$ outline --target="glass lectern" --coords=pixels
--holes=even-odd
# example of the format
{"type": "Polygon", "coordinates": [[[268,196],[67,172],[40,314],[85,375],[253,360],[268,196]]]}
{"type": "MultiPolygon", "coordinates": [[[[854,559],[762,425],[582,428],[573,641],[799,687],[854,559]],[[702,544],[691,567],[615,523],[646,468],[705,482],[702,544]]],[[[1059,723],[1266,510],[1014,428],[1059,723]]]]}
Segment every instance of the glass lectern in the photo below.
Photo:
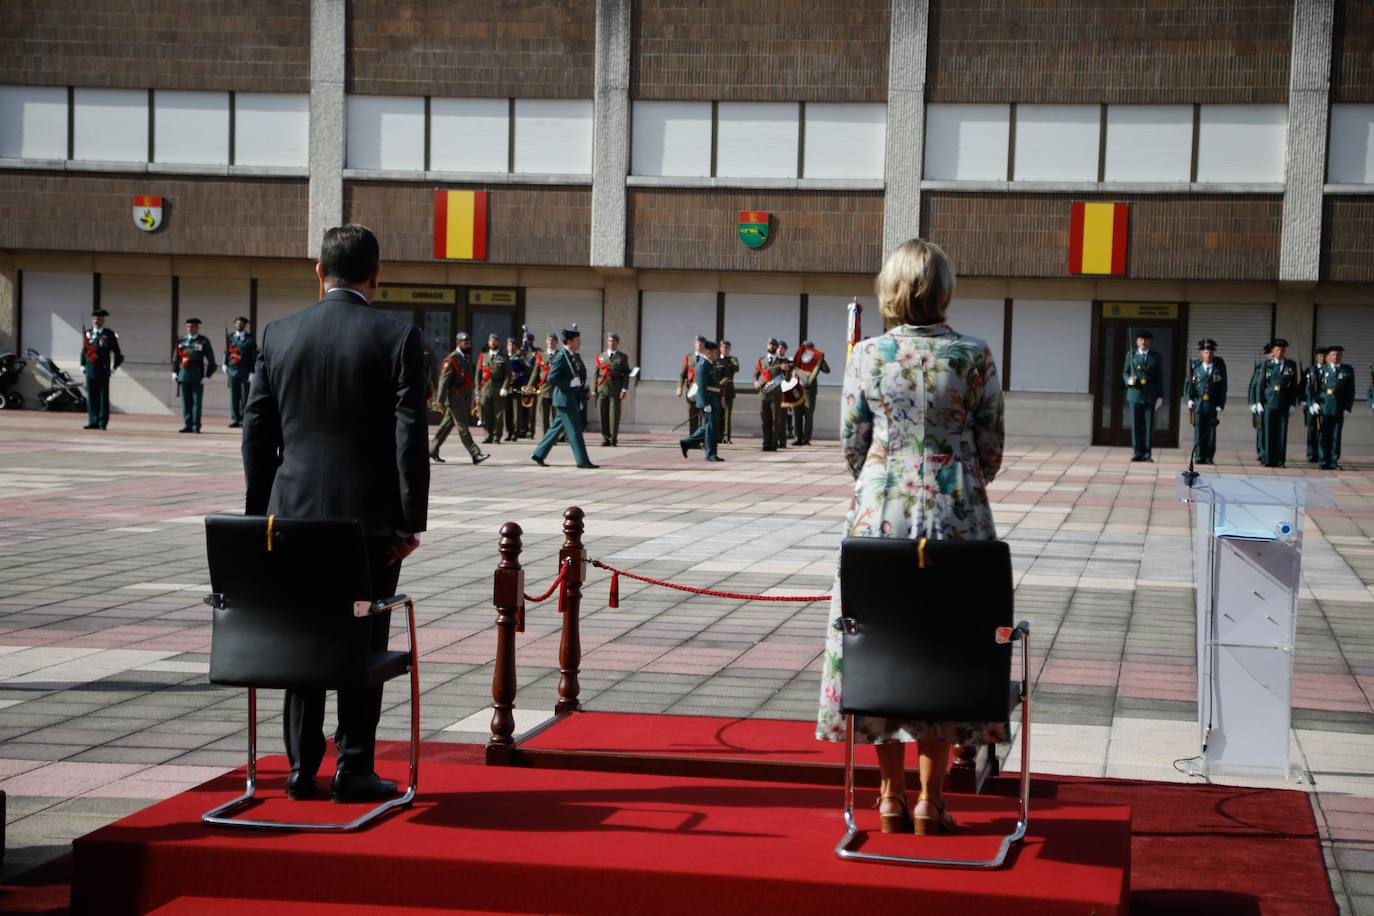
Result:
{"type": "Polygon", "coordinates": [[[1177,487],[1182,500],[1195,504],[1195,546],[1196,550],[1198,717],[1201,750],[1189,771],[1203,776],[1290,777],[1289,736],[1291,717],[1291,690],[1305,509],[1331,505],[1328,484],[1301,478],[1197,476],[1189,487],[1186,474],[1177,487]]]}

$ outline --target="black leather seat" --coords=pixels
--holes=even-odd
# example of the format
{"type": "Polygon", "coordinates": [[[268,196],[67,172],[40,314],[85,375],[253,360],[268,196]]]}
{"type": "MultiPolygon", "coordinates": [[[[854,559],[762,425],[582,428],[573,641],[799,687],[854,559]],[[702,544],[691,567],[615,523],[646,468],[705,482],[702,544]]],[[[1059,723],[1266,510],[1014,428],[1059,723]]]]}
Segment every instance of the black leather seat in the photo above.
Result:
{"type": "Polygon", "coordinates": [[[213,608],[210,683],[249,688],[248,786],[244,795],[203,815],[203,822],[228,826],[337,830],[353,829],[392,808],[408,805],[415,796],[418,773],[419,697],[413,602],[403,595],[373,601],[365,533],[360,522],[352,519],[284,519],[272,517],[213,515],[205,519],[212,593],[204,601],[213,608]],[[349,823],[315,824],[237,819],[228,815],[253,801],[256,778],[256,689],[337,689],[377,685],[407,673],[411,675],[411,765],[408,791],[349,823]],[[407,612],[408,652],[375,647],[371,616],[404,606],[407,612]]]}
{"type": "Polygon", "coordinates": [[[1028,623],[1013,626],[1014,600],[1010,551],[1005,542],[846,538],[841,546],[840,572],[844,670],[841,688],[841,712],[847,716],[845,803],[846,834],[835,850],[842,858],[918,864],[1000,867],[1011,845],[1024,837],[1028,816],[1029,684],[1028,623]],[[1022,713],[1022,748],[1020,814],[1016,831],[1005,837],[996,857],[986,860],[915,858],[868,854],[848,849],[858,832],[853,819],[853,719],[854,715],[911,720],[1004,722],[1019,701],[1022,713]],[[1011,642],[1022,642],[1022,678],[1011,681],[1011,642]]]}

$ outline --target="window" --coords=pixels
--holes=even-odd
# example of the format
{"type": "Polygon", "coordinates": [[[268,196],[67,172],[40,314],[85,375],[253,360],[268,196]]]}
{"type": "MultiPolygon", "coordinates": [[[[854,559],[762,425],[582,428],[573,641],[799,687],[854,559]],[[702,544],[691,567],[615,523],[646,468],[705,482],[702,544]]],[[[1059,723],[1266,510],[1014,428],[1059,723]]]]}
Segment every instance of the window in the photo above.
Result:
{"type": "Polygon", "coordinates": [[[799,105],[792,103],[720,102],[718,106],[717,175],[723,177],[778,178],[797,178],[799,126],[799,105]]]}
{"type": "MultiPolygon", "coordinates": [[[[819,385],[842,385],[848,345],[848,305],[852,297],[848,296],[810,294],[808,298],[806,338],[823,352],[832,372],[819,375],[819,385]]],[[[751,378],[755,359],[763,350],[754,340],[745,340],[742,352],[751,354],[747,362],[741,355],[741,366],[748,369],[751,378]]],[[[877,324],[868,328],[871,333],[880,333],[882,329],[880,317],[877,324]]],[[[789,341],[791,353],[795,353],[797,342],[789,341]]],[[[875,309],[865,308],[865,315],[877,314],[875,309]]]]}
{"type": "Polygon", "coordinates": [[[716,294],[712,292],[665,292],[643,291],[641,302],[641,326],[640,357],[643,377],[647,380],[677,381],[682,367],[683,357],[693,351],[694,338],[699,334],[712,337],[716,327],[716,294]]]}
{"type": "MultiPolygon", "coordinates": [[[[956,298],[951,302],[948,312],[948,320],[951,327],[959,333],[981,338],[988,344],[1000,374],[1002,370],[1005,324],[1005,301],[1001,299],[968,299],[956,298]]],[[[1005,389],[1006,379],[1001,377],[1001,383],[1005,389]]]]}
{"type": "Polygon", "coordinates": [[[603,291],[599,289],[545,289],[527,288],[525,294],[526,328],[535,335],[536,346],[542,349],[552,329],[563,330],[576,323],[582,336],[582,354],[590,372],[596,354],[604,350],[605,344],[603,328],[603,291]]]}
{"type": "Polygon", "coordinates": [[[756,359],[766,352],[766,341],[774,336],[788,343],[788,355],[794,354],[800,343],[800,294],[791,295],[727,293],[725,299],[724,337],[732,341],[734,355],[740,359],[742,370],[741,381],[751,380],[756,359]]]}
{"type": "Polygon", "coordinates": [[[1091,303],[1086,301],[1018,300],[1013,302],[1012,373],[1012,391],[1087,393],[1089,382],[1089,357],[1091,342],[1091,303]]]}
{"type": "Polygon", "coordinates": [[[1107,110],[1107,125],[1104,178],[1108,181],[1139,181],[1186,182],[1190,180],[1193,122],[1193,108],[1189,105],[1110,105],[1107,110]]]}
{"type": "Polygon", "coordinates": [[[992,104],[932,104],[927,106],[927,115],[925,139],[924,177],[936,180],[1007,180],[1010,105],[992,104]]]}
{"type": "Polygon", "coordinates": [[[1279,183],[1284,181],[1286,145],[1287,109],[1282,105],[1203,105],[1200,109],[1198,147],[1198,182],[1279,183]]]}
{"type": "Polygon", "coordinates": [[[0,158],[15,158],[65,160],[68,154],[67,131],[67,89],[58,87],[0,86],[0,158]]]}
{"type": "Polygon", "coordinates": [[[160,163],[226,165],[229,161],[229,96],[227,92],[159,91],[154,91],[154,160],[160,163]]]}
{"type": "Polygon", "coordinates": [[[515,148],[514,171],[525,173],[591,175],[592,169],[593,103],[589,100],[537,100],[517,99],[515,103],[515,148]]]}
{"type": "Polygon", "coordinates": [[[364,169],[421,171],[424,167],[424,100],[418,97],[354,96],[347,98],[347,164],[349,168],[364,169]]]}
{"type": "Polygon", "coordinates": [[[805,178],[832,179],[882,179],[884,175],[885,128],[885,106],[880,104],[848,104],[808,103],[805,109],[805,133],[803,150],[805,178]]]}
{"type": "Polygon", "coordinates": [[[234,162],[239,165],[250,166],[307,168],[309,159],[309,98],[304,94],[237,92],[234,98],[234,162]]]}
{"type": "Polygon", "coordinates": [[[1331,112],[1329,160],[1327,180],[1332,183],[1368,184],[1374,183],[1374,104],[1332,104],[1331,112]]]}
{"type": "Polygon", "coordinates": [[[712,107],[710,102],[681,102],[635,101],[633,105],[632,175],[709,177],[711,168],[712,107]]]}
{"type": "Polygon", "coordinates": [[[148,162],[148,127],[149,107],[148,92],[144,90],[98,89],[79,89],[74,90],[74,158],[78,160],[120,162],[148,162]]]}
{"type": "Polygon", "coordinates": [[[458,99],[436,98],[431,100],[430,168],[436,170],[503,173],[509,171],[509,101],[505,99],[458,99]]]}
{"type": "Polygon", "coordinates": [[[1101,122],[1100,105],[1019,105],[1016,112],[1016,132],[1014,158],[1014,181],[1097,181],[1101,122]]]}

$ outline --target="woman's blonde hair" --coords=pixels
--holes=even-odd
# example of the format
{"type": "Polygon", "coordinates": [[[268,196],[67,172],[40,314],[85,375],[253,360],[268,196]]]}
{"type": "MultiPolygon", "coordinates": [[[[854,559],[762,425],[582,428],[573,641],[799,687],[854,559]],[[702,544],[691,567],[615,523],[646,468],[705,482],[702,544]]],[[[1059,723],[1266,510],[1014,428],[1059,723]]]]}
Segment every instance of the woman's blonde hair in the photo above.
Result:
{"type": "Polygon", "coordinates": [[[943,322],[956,284],[954,272],[948,258],[939,246],[916,237],[903,243],[887,259],[875,282],[875,290],[885,327],[889,328],[900,325],[928,325],[943,322]]]}

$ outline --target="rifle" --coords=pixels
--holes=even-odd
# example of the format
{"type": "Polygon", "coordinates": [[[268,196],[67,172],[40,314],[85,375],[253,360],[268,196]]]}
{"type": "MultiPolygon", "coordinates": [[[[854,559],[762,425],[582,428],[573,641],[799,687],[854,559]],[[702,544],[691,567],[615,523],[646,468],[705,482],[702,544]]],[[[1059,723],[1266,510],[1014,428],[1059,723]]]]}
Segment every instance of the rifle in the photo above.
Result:
{"type": "MultiPolygon", "coordinates": [[[[1194,390],[1196,383],[1196,360],[1190,360],[1189,367],[1189,377],[1186,391],[1187,399],[1191,404],[1195,403],[1194,390]]],[[[1189,425],[1196,427],[1196,422],[1195,407],[1189,406],[1189,425]]]]}

